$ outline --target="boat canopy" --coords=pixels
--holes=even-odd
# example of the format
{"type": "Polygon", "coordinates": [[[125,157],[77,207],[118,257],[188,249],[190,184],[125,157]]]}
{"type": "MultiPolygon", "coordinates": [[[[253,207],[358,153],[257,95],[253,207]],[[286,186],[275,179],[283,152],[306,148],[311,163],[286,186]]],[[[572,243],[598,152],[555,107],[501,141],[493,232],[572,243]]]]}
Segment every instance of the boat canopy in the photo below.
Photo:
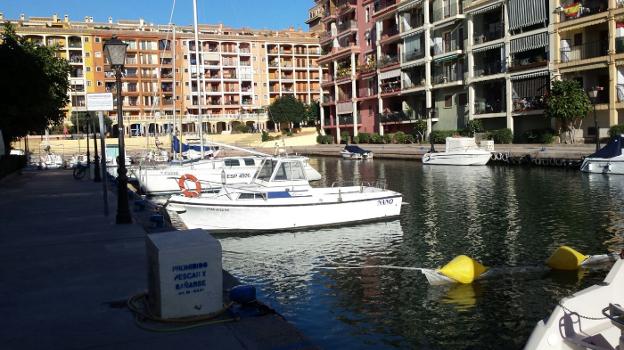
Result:
{"type": "Polygon", "coordinates": [[[611,138],[607,145],[602,148],[597,152],[589,156],[593,158],[611,158],[619,156],[622,154],[622,148],[624,137],[620,135],[618,135],[611,138]]]}
{"type": "Polygon", "coordinates": [[[446,137],[446,147],[445,152],[461,151],[465,151],[479,148],[474,138],[464,137],[446,137]]]}
{"type": "MultiPolygon", "coordinates": [[[[193,145],[182,143],[182,152],[186,152],[190,150],[201,152],[201,145],[193,145]]],[[[175,136],[173,136],[172,145],[172,149],[176,152],[180,150],[180,140],[175,136]]],[[[213,151],[215,150],[215,146],[204,146],[204,151],[213,151]]]]}
{"type": "Polygon", "coordinates": [[[278,181],[306,181],[306,177],[302,160],[298,158],[268,158],[263,161],[262,165],[256,175],[256,179],[269,182],[278,181]]]}
{"type": "Polygon", "coordinates": [[[363,154],[370,153],[370,151],[366,150],[363,149],[358,146],[352,145],[347,145],[346,147],[345,145],[345,150],[352,153],[363,154]]]}

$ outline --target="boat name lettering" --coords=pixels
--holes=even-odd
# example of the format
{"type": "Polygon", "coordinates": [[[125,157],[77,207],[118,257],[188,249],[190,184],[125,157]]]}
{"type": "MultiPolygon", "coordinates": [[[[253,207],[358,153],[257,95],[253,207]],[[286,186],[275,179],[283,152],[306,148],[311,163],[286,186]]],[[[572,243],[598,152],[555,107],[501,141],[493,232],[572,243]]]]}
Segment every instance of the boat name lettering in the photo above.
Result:
{"type": "Polygon", "coordinates": [[[225,176],[229,179],[237,178],[247,178],[251,177],[251,175],[247,173],[243,173],[239,174],[227,174],[227,176],[225,176]]]}
{"type": "Polygon", "coordinates": [[[391,205],[393,202],[393,198],[388,198],[386,199],[380,199],[377,201],[378,205],[391,205]]]}
{"type": "Polygon", "coordinates": [[[178,174],[178,172],[163,172],[162,174],[165,176],[177,176],[178,174]]]}
{"type": "Polygon", "coordinates": [[[207,210],[212,211],[225,212],[229,212],[229,209],[227,208],[212,208],[208,207],[210,208],[206,208],[207,210]]]}
{"type": "Polygon", "coordinates": [[[196,263],[181,265],[175,265],[171,268],[173,272],[182,271],[186,271],[190,270],[203,269],[207,268],[208,264],[207,262],[198,262],[200,263],[196,263]]]}

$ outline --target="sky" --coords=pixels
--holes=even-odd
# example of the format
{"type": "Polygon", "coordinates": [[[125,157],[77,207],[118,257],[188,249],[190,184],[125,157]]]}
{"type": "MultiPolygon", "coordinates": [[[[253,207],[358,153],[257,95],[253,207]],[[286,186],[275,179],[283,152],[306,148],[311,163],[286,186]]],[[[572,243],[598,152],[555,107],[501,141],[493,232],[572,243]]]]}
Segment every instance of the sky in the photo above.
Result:
{"type": "MultiPolygon", "coordinates": [[[[71,20],[83,20],[84,16],[92,16],[96,22],[106,22],[110,15],[115,23],[118,19],[134,19],[143,18],[149,23],[168,24],[174,0],[0,0],[0,10],[6,19],[18,19],[20,14],[24,13],[27,17],[48,17],[56,13],[62,18],[65,14],[69,15],[71,20]]],[[[222,24],[236,28],[247,27],[255,29],[286,29],[290,27],[307,29],[305,22],[308,16],[308,9],[315,5],[313,0],[198,0],[198,20],[200,24],[222,24]]],[[[193,25],[193,0],[175,0],[175,8],[173,16],[173,23],[180,25],[193,25]]]]}

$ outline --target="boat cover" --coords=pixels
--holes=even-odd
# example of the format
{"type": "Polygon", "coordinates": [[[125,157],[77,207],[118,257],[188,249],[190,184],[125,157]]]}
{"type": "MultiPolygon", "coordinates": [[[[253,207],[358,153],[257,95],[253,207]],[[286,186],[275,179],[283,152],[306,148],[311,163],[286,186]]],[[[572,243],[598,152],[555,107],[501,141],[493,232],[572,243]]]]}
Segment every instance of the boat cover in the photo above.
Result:
{"type": "MultiPolygon", "coordinates": [[[[186,152],[190,150],[195,150],[193,151],[201,152],[201,145],[191,145],[183,143],[182,144],[182,152],[186,152]]],[[[172,149],[176,152],[180,150],[180,140],[175,136],[174,135],[172,142],[172,149]]],[[[215,148],[211,146],[204,146],[204,151],[213,151],[215,148]]]]}
{"type": "Polygon", "coordinates": [[[352,145],[346,145],[344,149],[349,152],[353,153],[362,154],[370,153],[370,151],[366,150],[363,149],[358,146],[352,145]]]}
{"type": "Polygon", "coordinates": [[[595,158],[611,158],[619,156],[622,154],[622,146],[624,137],[620,135],[611,138],[607,145],[602,148],[597,152],[588,157],[595,158]]]}

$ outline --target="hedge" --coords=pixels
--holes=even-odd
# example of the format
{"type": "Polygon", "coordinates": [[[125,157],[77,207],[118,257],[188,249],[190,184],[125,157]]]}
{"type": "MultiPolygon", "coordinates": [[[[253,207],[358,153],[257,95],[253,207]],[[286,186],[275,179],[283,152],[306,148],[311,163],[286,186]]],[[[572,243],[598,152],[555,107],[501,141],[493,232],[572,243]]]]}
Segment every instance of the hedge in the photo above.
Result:
{"type": "Polygon", "coordinates": [[[624,124],[620,124],[610,127],[609,132],[609,136],[612,137],[618,135],[624,135],[624,124]]]}

